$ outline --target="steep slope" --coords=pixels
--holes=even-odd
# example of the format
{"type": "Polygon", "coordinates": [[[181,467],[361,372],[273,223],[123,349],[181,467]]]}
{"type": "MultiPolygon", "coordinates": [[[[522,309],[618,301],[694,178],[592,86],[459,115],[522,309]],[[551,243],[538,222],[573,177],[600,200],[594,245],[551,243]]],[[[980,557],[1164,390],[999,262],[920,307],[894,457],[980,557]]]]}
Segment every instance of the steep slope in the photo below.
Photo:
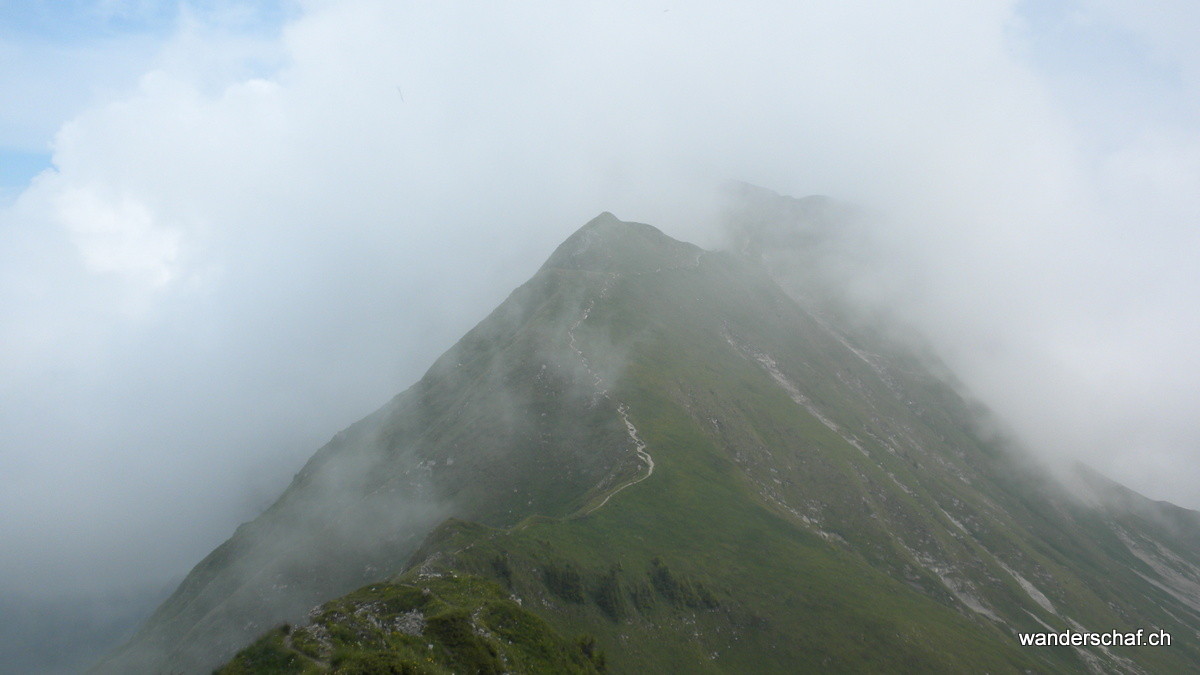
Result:
{"type": "Polygon", "coordinates": [[[579,326],[628,348],[628,366],[612,391],[654,462],[655,474],[586,517],[546,522],[439,546],[409,574],[454,569],[485,573],[497,559],[506,561],[513,590],[564,626],[596,634],[614,669],[635,672],[658,668],[788,672],[798,667],[860,669],[1181,671],[1197,666],[1195,597],[1197,513],[1134,508],[1104,494],[1091,503],[1072,496],[990,429],[986,416],[913,356],[872,335],[833,325],[829,307],[800,305],[755,265],[727,254],[706,254],[693,266],[660,267],[654,274],[621,275],[609,283],[579,326]],[[1017,631],[1168,631],[1177,641],[1171,648],[1019,649],[1017,631]]]}
{"type": "Polygon", "coordinates": [[[694,256],[695,247],[664,240],[642,242],[667,246],[663,251],[637,244],[637,234],[652,228],[624,225],[607,213],[582,229],[560,248],[556,257],[441,358],[419,382],[372,415],[344,431],[316,453],[274,505],[202,561],[129,644],[100,664],[99,672],[205,671],[225,660],[260,631],[282,621],[299,621],[313,605],[397,572],[430,529],[449,515],[498,526],[509,526],[532,514],[559,516],[574,512],[593,495],[636,475],[642,468],[614,402],[597,396],[592,382],[613,365],[601,359],[581,363],[568,330],[585,302],[607,279],[606,267],[636,273],[646,263],[694,256]],[[590,246],[595,235],[602,232],[609,239],[637,249],[619,255],[616,248],[590,246]],[[597,249],[614,253],[613,260],[589,259],[597,249]]]}
{"type": "MultiPolygon", "coordinates": [[[[794,672],[798,670],[1186,672],[1200,664],[1197,644],[1200,520],[1194,512],[1156,505],[1092,476],[1082,499],[1053,481],[989,426],[983,413],[932,372],[928,362],[847,321],[821,285],[805,282],[790,296],[755,258],[768,246],[747,242],[743,254],[706,252],[605,213],[564,242],[535,276],[437,363],[419,384],[321,449],[277,504],[203,562],[128,648],[104,665],[111,671],[199,670],[224,660],[272,624],[301,621],[308,609],[352,588],[385,579],[422,590],[458,578],[488,577],[559,636],[589,635],[615,672],[794,672]],[[1017,631],[1166,629],[1176,640],[1170,648],[1020,648],[1017,631]]],[[[783,242],[809,242],[814,232],[792,232],[812,210],[785,208],[756,231],[781,222],[783,242]]],[[[334,653],[305,653],[268,636],[254,648],[301,658],[318,671],[333,663],[334,653]]],[[[472,614],[470,628],[479,635],[492,630],[472,614]]]]}

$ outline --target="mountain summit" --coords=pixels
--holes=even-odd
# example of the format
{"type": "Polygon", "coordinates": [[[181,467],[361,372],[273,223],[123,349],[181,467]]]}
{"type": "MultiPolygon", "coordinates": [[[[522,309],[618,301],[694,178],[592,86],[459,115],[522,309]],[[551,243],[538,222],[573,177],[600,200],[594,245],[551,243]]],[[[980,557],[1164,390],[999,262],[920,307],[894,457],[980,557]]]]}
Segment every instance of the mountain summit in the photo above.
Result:
{"type": "Polygon", "coordinates": [[[641,274],[678,266],[694,260],[703,252],[699,247],[674,240],[650,225],[620,221],[612,213],[604,212],[578,230],[560,245],[545,263],[542,269],[555,268],[614,274],[641,274]]]}
{"type": "MultiPolygon", "coordinates": [[[[605,212],[567,239],[534,276],[437,361],[419,382],[319,450],[275,504],[202,561],[131,642],[100,665],[100,672],[204,672],[230,659],[225,672],[520,672],[795,672],[804,670],[993,672],[1064,671],[1186,672],[1200,664],[1200,514],[1149,501],[1095,476],[1083,500],[1035,469],[1014,442],[996,436],[980,411],[911,352],[838,320],[818,287],[787,293],[760,261],[769,241],[746,242],[756,253],[709,252],[605,212]],[[1020,632],[1163,630],[1175,637],[1171,647],[1021,647],[1020,632]]],[[[823,201],[769,210],[775,220],[833,213],[823,201]]]]}

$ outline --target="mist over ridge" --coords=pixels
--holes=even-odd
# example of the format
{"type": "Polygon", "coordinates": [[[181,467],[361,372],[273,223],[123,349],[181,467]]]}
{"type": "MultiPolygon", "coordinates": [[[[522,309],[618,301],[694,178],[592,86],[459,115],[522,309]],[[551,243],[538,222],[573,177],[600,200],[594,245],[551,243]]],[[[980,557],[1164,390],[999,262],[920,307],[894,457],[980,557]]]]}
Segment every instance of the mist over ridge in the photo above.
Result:
{"type": "Polygon", "coordinates": [[[345,669],[383,661],[398,668],[432,659],[506,667],[508,648],[531,648],[526,633],[487,648],[457,639],[442,645],[444,622],[454,621],[456,635],[491,636],[487,615],[526,606],[556,631],[585,631],[577,649],[590,663],[602,647],[615,672],[685,671],[710,661],[720,669],[791,672],[818,664],[867,671],[893,661],[951,673],[985,662],[989,670],[1173,669],[1200,657],[1186,639],[1170,651],[1022,651],[1013,633],[1134,623],[1188,636],[1198,617],[1193,579],[1200,577],[1200,514],[1146,498],[1088,471],[1066,489],[929,355],[897,338],[886,316],[864,316],[838,282],[836,222],[820,217],[844,211],[825,198],[794,200],[743,184],[740,233],[745,254],[706,250],[668,237],[652,226],[601,214],[566,239],[535,274],[440,358],[415,385],[320,449],[274,505],[206,557],[129,643],[103,661],[100,673],[173,668],[202,673],[228,659],[233,673],[269,660],[345,669]],[[476,602],[497,594],[515,604],[504,611],[492,601],[468,614],[425,600],[433,583],[460,586],[457,602],[476,602]],[[845,640],[887,643],[888,649],[856,649],[845,640]],[[398,606],[378,594],[408,597],[398,606]]]}

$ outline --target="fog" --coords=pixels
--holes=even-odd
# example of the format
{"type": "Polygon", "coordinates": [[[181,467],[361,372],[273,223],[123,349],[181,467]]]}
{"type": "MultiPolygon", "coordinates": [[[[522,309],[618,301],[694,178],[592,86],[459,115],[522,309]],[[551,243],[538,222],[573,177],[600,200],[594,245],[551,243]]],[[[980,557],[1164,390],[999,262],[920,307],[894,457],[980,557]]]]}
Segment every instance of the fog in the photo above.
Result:
{"type": "Polygon", "coordinates": [[[51,35],[17,15],[0,19],[1,163],[49,152],[48,166],[12,179],[0,196],[0,595],[13,603],[144,596],[168,588],[240,523],[265,507],[316,448],[417,379],[435,358],[535,271],[559,242],[603,209],[708,247],[716,244],[716,184],[733,177],[791,195],[827,194],[872,213],[875,296],[919,328],[963,381],[1045,458],[1078,458],[1149,496],[1200,509],[1200,265],[1200,47],[1200,10],[1180,1],[931,2],[912,7],[882,3],[528,3],[507,7],[360,0],[281,3],[264,12],[233,0],[172,4],[80,0],[94,29],[51,35]]]}

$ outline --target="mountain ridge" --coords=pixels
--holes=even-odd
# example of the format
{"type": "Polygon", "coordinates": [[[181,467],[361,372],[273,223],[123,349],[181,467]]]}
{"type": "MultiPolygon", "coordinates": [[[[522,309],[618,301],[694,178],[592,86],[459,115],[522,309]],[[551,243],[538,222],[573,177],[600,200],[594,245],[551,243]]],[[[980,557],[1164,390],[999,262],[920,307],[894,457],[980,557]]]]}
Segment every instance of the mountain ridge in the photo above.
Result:
{"type": "MultiPolygon", "coordinates": [[[[1174,535],[1110,499],[1107,511],[1086,505],[1025,464],[1016,445],[983,426],[977,409],[915,357],[806,303],[804,294],[790,295],[753,259],[676,242],[649,225],[622,222],[605,212],[563,242],[533,277],[437,361],[418,383],[323,447],[275,505],[202,562],[136,639],[105,667],[185,663],[197,672],[227,659],[253,635],[281,621],[297,622],[314,605],[380,579],[418,586],[428,579],[482,577],[499,584],[561,634],[586,633],[608,656],[609,669],[632,672],[663,668],[718,672],[789,672],[796,668],[1063,671],[1175,668],[1200,662],[1194,639],[1171,651],[1049,652],[1018,648],[1014,632],[1125,625],[1137,620],[1194,636],[1200,613],[1187,584],[1200,579],[1193,518],[1182,517],[1174,535]],[[297,560],[259,541],[272,530],[324,564],[288,570],[270,555],[297,560]],[[257,551],[277,577],[239,582],[239,565],[257,551]],[[312,535],[366,528],[370,546],[344,534],[335,552],[312,535]],[[257,615],[250,606],[273,593],[294,598],[257,615]],[[323,568],[337,581],[291,592],[323,568]],[[328,501],[353,519],[331,519],[323,511],[328,501]],[[174,650],[130,660],[155,648],[174,650]],[[400,493],[376,500],[389,486],[400,493]]],[[[327,667],[338,658],[333,648],[304,653],[327,667]]],[[[371,636],[384,651],[395,635],[371,636]]]]}

